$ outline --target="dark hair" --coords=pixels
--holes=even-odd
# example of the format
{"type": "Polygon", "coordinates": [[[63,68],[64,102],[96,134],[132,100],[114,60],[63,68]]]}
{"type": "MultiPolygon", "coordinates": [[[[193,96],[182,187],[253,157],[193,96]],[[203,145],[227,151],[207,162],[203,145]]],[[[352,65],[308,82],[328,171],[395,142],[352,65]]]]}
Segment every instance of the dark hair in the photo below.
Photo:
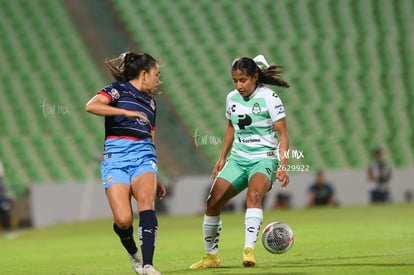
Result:
{"type": "Polygon", "coordinates": [[[117,57],[112,58],[108,60],[105,60],[105,64],[106,64],[113,77],[117,80],[121,82],[126,82],[130,80],[134,79],[139,75],[142,70],[149,72],[151,69],[157,62],[152,56],[146,53],[142,53],[126,52],[117,57]]]}
{"type": "Polygon", "coordinates": [[[325,175],[324,174],[324,170],[322,169],[321,169],[317,171],[315,175],[320,177],[321,176],[325,175]]]}
{"type": "Polygon", "coordinates": [[[377,155],[382,154],[383,151],[381,147],[378,147],[376,148],[372,151],[374,155],[377,155]]]}
{"type": "Polygon", "coordinates": [[[273,85],[287,88],[291,85],[281,77],[282,71],[282,66],[272,64],[266,67],[261,68],[256,64],[254,60],[248,57],[243,57],[235,60],[232,65],[232,71],[239,70],[245,73],[249,76],[253,76],[258,72],[258,82],[264,84],[273,85]]]}

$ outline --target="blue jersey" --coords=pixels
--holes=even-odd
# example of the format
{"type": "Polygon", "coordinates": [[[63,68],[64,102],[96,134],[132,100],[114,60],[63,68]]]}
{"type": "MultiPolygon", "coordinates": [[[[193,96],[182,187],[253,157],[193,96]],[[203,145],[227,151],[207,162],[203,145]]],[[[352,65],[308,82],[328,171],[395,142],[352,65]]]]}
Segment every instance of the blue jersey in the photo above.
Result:
{"type": "Polygon", "coordinates": [[[149,123],[141,119],[134,119],[119,115],[117,116],[105,116],[105,138],[104,159],[109,161],[112,160],[116,161],[140,158],[145,155],[151,155],[155,156],[155,147],[152,138],[152,133],[155,129],[156,113],[156,104],[153,98],[146,93],[141,92],[128,82],[123,82],[115,81],[98,92],[98,94],[106,96],[109,101],[109,105],[119,108],[133,111],[137,111],[144,115],[149,121],[149,123]]]}

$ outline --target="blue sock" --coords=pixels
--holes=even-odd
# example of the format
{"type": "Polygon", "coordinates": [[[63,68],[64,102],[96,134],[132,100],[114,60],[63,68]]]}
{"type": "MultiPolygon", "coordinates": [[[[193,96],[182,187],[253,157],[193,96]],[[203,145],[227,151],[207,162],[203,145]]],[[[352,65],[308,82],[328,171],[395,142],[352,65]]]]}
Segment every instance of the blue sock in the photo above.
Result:
{"type": "Polygon", "coordinates": [[[139,225],[139,233],[142,253],[143,261],[143,265],[150,264],[148,265],[153,265],[153,258],[155,245],[156,237],[158,226],[158,222],[154,210],[146,210],[139,213],[140,218],[139,225]]]}
{"type": "Polygon", "coordinates": [[[131,225],[129,228],[125,229],[120,229],[114,222],[113,227],[113,228],[115,232],[119,237],[123,246],[128,252],[131,255],[135,254],[137,251],[138,250],[135,242],[133,236],[133,228],[131,225]]]}

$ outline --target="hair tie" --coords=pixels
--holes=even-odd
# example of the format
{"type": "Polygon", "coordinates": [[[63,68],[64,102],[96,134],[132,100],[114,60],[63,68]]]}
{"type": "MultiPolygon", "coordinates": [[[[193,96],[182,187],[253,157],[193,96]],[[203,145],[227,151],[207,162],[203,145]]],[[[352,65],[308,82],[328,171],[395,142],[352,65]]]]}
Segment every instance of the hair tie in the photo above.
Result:
{"type": "Polygon", "coordinates": [[[237,58],[233,60],[232,64],[232,68],[236,62],[240,60],[240,57],[237,57],[237,58]]]}
{"type": "Polygon", "coordinates": [[[120,55],[120,56],[123,60],[129,52],[125,52],[121,54],[120,55]]]}
{"type": "Polygon", "coordinates": [[[269,67],[269,65],[264,56],[262,55],[257,55],[257,56],[253,58],[253,61],[257,64],[260,69],[262,69],[266,67],[269,67]]]}

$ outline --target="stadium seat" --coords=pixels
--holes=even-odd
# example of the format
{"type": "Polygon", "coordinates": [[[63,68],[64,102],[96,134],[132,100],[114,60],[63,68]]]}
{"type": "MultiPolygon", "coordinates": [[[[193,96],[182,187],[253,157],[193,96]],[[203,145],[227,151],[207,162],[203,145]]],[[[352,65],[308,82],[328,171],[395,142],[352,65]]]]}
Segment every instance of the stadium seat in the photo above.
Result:
{"type": "MultiPolygon", "coordinates": [[[[173,106],[190,135],[197,127],[212,136],[222,137],[225,125],[224,104],[226,94],[233,89],[229,73],[230,62],[236,57],[262,53],[271,61],[283,65],[291,88],[286,89],[275,88],[286,106],[292,145],[306,151],[307,159],[315,167],[362,169],[370,158],[370,148],[382,144],[390,154],[394,165],[403,166],[414,165],[413,110],[404,102],[412,102],[414,63],[412,36],[414,21],[414,3],[408,0],[394,1],[381,0],[377,1],[340,0],[336,1],[285,0],[239,1],[175,1],[173,6],[168,0],[152,1],[112,0],[110,2],[133,41],[141,48],[162,59],[163,94],[173,106]],[[402,133],[396,141],[389,136],[398,129],[402,133]]],[[[8,92],[6,101],[1,99],[0,120],[3,128],[14,136],[27,135],[36,148],[25,153],[34,168],[26,171],[17,170],[28,160],[12,157],[4,165],[15,170],[14,187],[17,191],[31,177],[41,180],[71,178],[80,180],[91,174],[90,167],[81,163],[90,163],[90,156],[101,150],[102,138],[101,120],[83,112],[85,101],[105,83],[62,2],[50,0],[42,0],[41,5],[35,1],[3,1],[0,11],[0,36],[9,38],[0,41],[0,58],[5,61],[0,64],[0,79],[8,92]],[[69,117],[57,112],[58,107],[71,111],[69,117]],[[50,108],[45,114],[43,107],[50,108]]],[[[200,155],[207,155],[211,164],[215,162],[221,146],[203,146],[198,148],[200,155]]],[[[8,149],[1,152],[13,155],[22,154],[22,142],[13,142],[8,149]]]]}
{"type": "MultiPolygon", "coordinates": [[[[79,35],[61,2],[42,0],[41,7],[38,2],[12,1],[4,1],[0,10],[0,29],[3,39],[0,45],[4,57],[0,70],[8,72],[2,79],[8,91],[8,101],[1,101],[0,116],[4,118],[2,128],[8,131],[13,139],[9,150],[2,150],[2,159],[8,169],[7,173],[17,197],[24,190],[24,186],[32,182],[43,182],[47,180],[62,181],[70,179],[83,180],[88,166],[76,164],[73,168],[67,168],[66,163],[76,163],[73,159],[79,147],[87,152],[94,151],[99,145],[92,144],[92,148],[87,148],[77,139],[78,144],[66,142],[65,157],[58,157],[60,142],[52,142],[47,136],[54,135],[69,137],[83,129],[91,130],[83,133],[83,140],[93,138],[101,133],[97,127],[90,127],[92,118],[83,111],[84,102],[94,91],[90,91],[90,87],[98,87],[97,83],[103,83],[95,64],[80,41],[79,35]],[[72,117],[65,116],[64,109],[70,110],[72,117]],[[71,119],[76,120],[76,125],[71,124],[71,119]]],[[[89,161],[86,155],[76,154],[78,163],[89,161]]]]}

